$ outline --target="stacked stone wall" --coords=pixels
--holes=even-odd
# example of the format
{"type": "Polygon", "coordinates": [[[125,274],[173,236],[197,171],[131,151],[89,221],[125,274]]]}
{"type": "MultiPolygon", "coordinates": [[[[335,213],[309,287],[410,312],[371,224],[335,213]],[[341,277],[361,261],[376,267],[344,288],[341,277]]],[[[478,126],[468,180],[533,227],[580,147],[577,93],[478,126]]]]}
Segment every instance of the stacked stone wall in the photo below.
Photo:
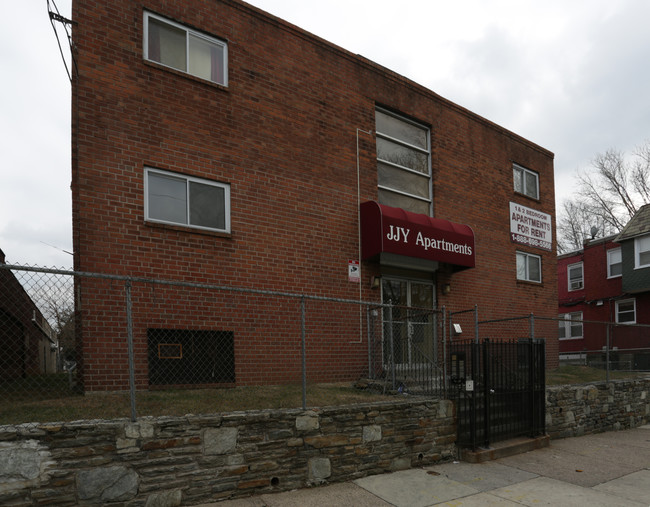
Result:
{"type": "MultiPolygon", "coordinates": [[[[204,416],[141,418],[136,423],[126,420],[28,424],[0,427],[0,505],[107,505],[172,507],[347,481],[366,476],[432,464],[456,457],[456,430],[453,402],[403,399],[398,401],[308,410],[263,410],[204,416]]],[[[650,378],[566,386],[548,387],[546,393],[546,432],[554,439],[637,427],[650,421],[650,378]]]]}
{"type": "Polygon", "coordinates": [[[591,384],[546,387],[546,430],[551,438],[561,438],[579,436],[587,434],[634,428],[650,421],[650,401],[647,396],[650,389],[650,379],[639,379],[637,380],[620,380],[609,382],[599,382],[591,384]]]}
{"type": "Polygon", "coordinates": [[[178,506],[345,481],[370,475],[435,463],[455,456],[455,430],[453,404],[448,401],[403,401],[309,410],[264,410],[205,416],[143,418],[134,423],[127,420],[107,421],[83,421],[53,424],[36,424],[0,427],[0,505],[69,505],[178,506]]]}

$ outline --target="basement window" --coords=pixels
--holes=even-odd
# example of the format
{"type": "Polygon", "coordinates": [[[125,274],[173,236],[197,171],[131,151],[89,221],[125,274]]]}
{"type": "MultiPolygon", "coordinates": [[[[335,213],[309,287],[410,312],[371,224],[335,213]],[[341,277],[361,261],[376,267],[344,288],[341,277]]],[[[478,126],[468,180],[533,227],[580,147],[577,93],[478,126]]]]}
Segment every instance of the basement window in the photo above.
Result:
{"type": "Polygon", "coordinates": [[[151,328],[147,330],[148,348],[149,385],[186,385],[235,384],[234,335],[233,331],[212,330],[169,329],[151,328]]]}
{"type": "Polygon", "coordinates": [[[149,12],[144,12],[144,58],[157,63],[227,87],[227,44],[220,40],[191,29],[167,19],[149,12]]]}

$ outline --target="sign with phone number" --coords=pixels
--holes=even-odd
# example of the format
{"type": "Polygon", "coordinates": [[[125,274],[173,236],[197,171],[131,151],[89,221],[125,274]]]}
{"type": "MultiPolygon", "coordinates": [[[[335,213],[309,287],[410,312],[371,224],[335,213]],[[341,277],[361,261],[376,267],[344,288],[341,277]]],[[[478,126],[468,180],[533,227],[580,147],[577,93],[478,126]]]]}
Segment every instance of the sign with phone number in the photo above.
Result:
{"type": "Polygon", "coordinates": [[[511,240],[516,243],[546,250],[551,252],[552,246],[552,227],[551,215],[511,202],[510,203],[510,226],[511,240]]]}
{"type": "Polygon", "coordinates": [[[538,248],[550,251],[551,249],[551,243],[546,241],[541,240],[511,233],[511,239],[513,242],[538,248]]]}

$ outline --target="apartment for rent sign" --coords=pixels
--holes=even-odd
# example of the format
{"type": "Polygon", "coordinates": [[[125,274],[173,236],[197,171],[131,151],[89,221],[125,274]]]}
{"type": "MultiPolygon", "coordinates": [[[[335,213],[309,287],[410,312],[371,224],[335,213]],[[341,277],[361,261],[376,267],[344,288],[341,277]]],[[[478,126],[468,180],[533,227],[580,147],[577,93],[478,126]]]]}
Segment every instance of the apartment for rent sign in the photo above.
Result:
{"type": "Polygon", "coordinates": [[[552,238],[552,226],[551,215],[517,204],[510,201],[510,228],[511,240],[516,243],[546,250],[551,252],[552,238]]]}

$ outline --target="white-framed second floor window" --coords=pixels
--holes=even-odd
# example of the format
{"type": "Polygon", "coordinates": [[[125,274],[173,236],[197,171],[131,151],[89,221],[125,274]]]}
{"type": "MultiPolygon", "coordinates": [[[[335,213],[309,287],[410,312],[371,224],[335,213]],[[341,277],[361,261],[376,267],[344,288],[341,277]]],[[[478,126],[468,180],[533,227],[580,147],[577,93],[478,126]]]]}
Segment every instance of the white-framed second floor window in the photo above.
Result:
{"type": "Polygon", "coordinates": [[[650,235],[645,235],[635,239],[635,243],[634,247],[635,251],[635,269],[650,267],[650,235]]]}
{"type": "Polygon", "coordinates": [[[517,279],[525,281],[541,283],[542,282],[541,261],[541,257],[537,255],[518,251],[516,254],[516,259],[517,279]]]}
{"type": "Polygon", "coordinates": [[[635,299],[629,299],[625,300],[616,301],[616,322],[619,323],[632,324],[636,323],[636,303],[635,299]]]}
{"type": "Polygon", "coordinates": [[[160,64],[215,83],[227,86],[227,44],[219,39],[214,38],[152,13],[144,11],[144,39],[143,46],[145,59],[156,62],[160,64]]]}
{"type": "Polygon", "coordinates": [[[514,191],[535,199],[539,199],[539,177],[538,173],[523,167],[517,164],[513,164],[514,191]]]}
{"type": "Polygon", "coordinates": [[[607,274],[608,278],[618,277],[622,276],[622,252],[620,247],[607,250],[607,274]]]}
{"type": "Polygon", "coordinates": [[[230,233],[230,185],[213,181],[178,174],[151,168],[145,168],[145,219],[149,221],[226,233],[230,233]]]}
{"type": "Polygon", "coordinates": [[[574,312],[570,313],[559,315],[559,339],[579,339],[583,338],[583,316],[582,312],[574,312]]]}
{"type": "Polygon", "coordinates": [[[568,291],[573,291],[580,290],[584,288],[583,263],[581,262],[570,265],[567,267],[568,287],[568,291]]]}
{"type": "Polygon", "coordinates": [[[376,109],[376,140],[378,179],[378,197],[379,203],[426,215],[431,215],[431,183],[430,138],[429,128],[381,109],[376,109]]]}

